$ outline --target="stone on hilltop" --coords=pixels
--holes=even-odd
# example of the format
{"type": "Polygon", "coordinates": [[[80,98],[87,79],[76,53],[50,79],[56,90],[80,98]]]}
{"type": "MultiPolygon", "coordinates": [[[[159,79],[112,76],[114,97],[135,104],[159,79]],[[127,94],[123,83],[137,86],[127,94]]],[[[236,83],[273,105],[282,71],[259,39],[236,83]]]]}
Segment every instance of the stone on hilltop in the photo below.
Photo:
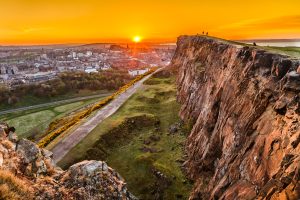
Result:
{"type": "Polygon", "coordinates": [[[37,145],[34,143],[30,141],[25,139],[21,139],[18,144],[17,147],[17,152],[23,156],[25,163],[30,163],[34,161],[40,156],[41,156],[41,152],[37,145]]]}

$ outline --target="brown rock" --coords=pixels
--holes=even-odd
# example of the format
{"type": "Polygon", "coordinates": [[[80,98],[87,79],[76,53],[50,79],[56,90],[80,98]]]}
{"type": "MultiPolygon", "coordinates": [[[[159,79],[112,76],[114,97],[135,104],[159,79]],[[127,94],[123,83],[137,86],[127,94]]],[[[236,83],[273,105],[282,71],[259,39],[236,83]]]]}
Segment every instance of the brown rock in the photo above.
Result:
{"type": "Polygon", "coordinates": [[[64,171],[56,166],[52,159],[53,153],[47,150],[38,148],[38,146],[32,142],[25,139],[17,141],[14,135],[10,131],[10,142],[7,137],[0,140],[0,180],[7,180],[7,176],[13,183],[22,184],[17,188],[9,184],[7,189],[13,192],[17,190],[16,197],[21,193],[25,199],[35,199],[39,200],[52,199],[61,199],[65,200],[74,199],[119,199],[130,200],[137,199],[127,190],[125,180],[104,162],[98,161],[84,161],[71,166],[68,170],[64,171]],[[16,146],[18,150],[14,150],[16,146]]]}
{"type": "Polygon", "coordinates": [[[18,138],[16,134],[17,133],[12,132],[9,132],[8,137],[8,138],[11,142],[15,142],[15,144],[18,140],[18,138]]]}
{"type": "Polygon", "coordinates": [[[6,138],[7,135],[4,129],[0,127],[0,138],[6,138]]]}
{"type": "MultiPolygon", "coordinates": [[[[263,199],[276,199],[278,195],[288,195],[288,189],[284,188],[288,184],[295,188],[299,188],[299,182],[292,178],[285,178],[289,174],[295,174],[299,171],[300,161],[295,155],[299,155],[300,151],[299,138],[300,133],[299,126],[299,93],[300,89],[299,60],[291,59],[287,57],[251,47],[244,47],[219,40],[204,37],[182,36],[178,39],[176,52],[171,63],[174,68],[178,68],[178,101],[182,104],[180,115],[183,120],[195,123],[186,143],[187,161],[184,165],[191,179],[195,180],[195,185],[191,195],[191,199],[244,199],[245,197],[263,199]],[[294,180],[289,183],[290,179],[294,180]]],[[[293,192],[293,199],[299,198],[300,193],[293,192]]]]}

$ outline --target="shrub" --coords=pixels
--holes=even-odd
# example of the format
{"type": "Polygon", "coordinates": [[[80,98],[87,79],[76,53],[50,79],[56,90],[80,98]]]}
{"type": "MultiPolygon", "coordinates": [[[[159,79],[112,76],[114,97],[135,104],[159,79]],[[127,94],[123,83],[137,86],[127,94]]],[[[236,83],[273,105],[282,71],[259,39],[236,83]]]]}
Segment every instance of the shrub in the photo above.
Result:
{"type": "Polygon", "coordinates": [[[144,78],[146,76],[152,73],[156,70],[156,68],[152,68],[152,69],[145,73],[146,74],[140,75],[138,76],[127,84],[121,87],[120,89],[110,96],[109,96],[97,103],[76,114],[68,121],[60,127],[54,130],[53,130],[55,125],[57,122],[49,124],[51,125],[49,129],[52,132],[47,132],[45,137],[40,140],[38,144],[39,147],[43,148],[45,147],[56,138],[60,135],[67,130],[72,127],[82,119],[90,115],[92,112],[97,110],[103,107],[113,100],[116,97],[127,90],[129,88],[137,82],[144,78]]]}
{"type": "Polygon", "coordinates": [[[44,82],[40,84],[22,85],[10,90],[4,86],[5,85],[0,84],[0,104],[10,104],[12,105],[16,103],[26,95],[30,94],[38,98],[53,97],[66,94],[67,93],[76,93],[82,90],[89,90],[93,91],[98,90],[115,90],[125,84],[129,82],[132,78],[127,71],[115,70],[109,70],[105,71],[102,71],[98,73],[93,73],[89,74],[82,72],[68,72],[62,73],[55,79],[44,82]]]}

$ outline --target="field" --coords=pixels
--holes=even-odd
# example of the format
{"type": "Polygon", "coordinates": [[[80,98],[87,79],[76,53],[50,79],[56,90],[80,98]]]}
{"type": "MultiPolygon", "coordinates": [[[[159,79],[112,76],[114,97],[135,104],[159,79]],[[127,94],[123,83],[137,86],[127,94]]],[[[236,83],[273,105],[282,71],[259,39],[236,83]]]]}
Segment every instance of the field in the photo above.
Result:
{"type": "Polygon", "coordinates": [[[275,53],[285,55],[287,55],[293,58],[300,58],[300,47],[286,47],[268,46],[254,46],[251,44],[244,43],[235,41],[227,40],[211,36],[203,36],[205,37],[215,39],[223,42],[228,44],[232,44],[242,46],[246,46],[253,47],[275,53]]]}
{"type": "Polygon", "coordinates": [[[19,102],[13,105],[10,105],[6,104],[0,105],[0,111],[17,108],[29,106],[46,103],[68,99],[72,99],[72,98],[89,96],[101,94],[110,92],[112,91],[100,90],[96,91],[86,90],[81,90],[77,93],[67,93],[67,94],[49,98],[50,97],[39,98],[29,94],[21,98],[19,102]]]}
{"type": "Polygon", "coordinates": [[[71,103],[68,103],[60,105],[43,107],[43,108],[36,109],[9,114],[4,115],[0,116],[0,121],[5,121],[11,126],[15,127],[18,135],[20,137],[28,138],[36,141],[42,137],[44,132],[47,128],[50,123],[54,120],[64,116],[72,112],[92,103],[96,102],[100,100],[105,97],[101,97],[103,98],[99,98],[83,100],[71,103]]]}
{"type": "Polygon", "coordinates": [[[300,47],[281,47],[270,46],[266,47],[262,47],[263,49],[271,51],[276,53],[288,55],[295,58],[300,58],[300,47]]]}
{"type": "Polygon", "coordinates": [[[141,199],[152,199],[156,196],[163,199],[187,199],[191,186],[190,182],[185,177],[180,167],[182,163],[184,141],[186,137],[186,130],[182,124],[176,133],[169,133],[170,126],[180,122],[178,115],[179,110],[179,106],[176,100],[175,77],[153,77],[145,82],[144,88],[139,91],[130,98],[115,114],[108,118],[100,124],[83,140],[68,153],[58,164],[65,168],[76,162],[87,159],[104,160],[124,177],[128,185],[129,191],[141,199]]]}

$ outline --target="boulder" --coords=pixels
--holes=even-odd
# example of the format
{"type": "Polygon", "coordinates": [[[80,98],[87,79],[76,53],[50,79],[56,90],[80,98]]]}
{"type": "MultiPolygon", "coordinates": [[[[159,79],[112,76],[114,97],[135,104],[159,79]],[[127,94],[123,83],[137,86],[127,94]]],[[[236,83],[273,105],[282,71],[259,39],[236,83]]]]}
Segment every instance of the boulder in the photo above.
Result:
{"type": "MultiPolygon", "coordinates": [[[[85,161],[75,164],[65,171],[56,166],[52,158],[53,157],[53,153],[45,149],[41,149],[34,143],[25,139],[20,139],[19,142],[13,129],[8,127],[5,123],[0,123],[0,129],[5,136],[9,132],[9,137],[3,137],[0,141],[0,164],[1,170],[7,170],[7,172],[0,174],[0,179],[8,177],[18,184],[23,185],[26,190],[21,193],[23,197],[15,199],[35,199],[37,200],[54,199],[110,199],[135,200],[136,198],[127,190],[125,181],[118,173],[108,166],[105,162],[92,160],[93,161],[85,161]],[[4,173],[5,177],[1,177],[4,173]]],[[[16,188],[15,186],[11,187],[8,183],[8,190],[14,192],[16,188]]],[[[17,189],[21,189],[18,185],[17,189]]]]}
{"type": "Polygon", "coordinates": [[[44,149],[42,149],[42,155],[47,158],[53,158],[53,153],[51,151],[44,149]]]}
{"type": "Polygon", "coordinates": [[[34,161],[40,156],[41,156],[41,151],[36,144],[30,141],[25,139],[21,139],[18,144],[17,147],[17,151],[23,158],[25,163],[30,163],[34,161]]]}
{"type": "Polygon", "coordinates": [[[3,129],[7,135],[9,127],[7,123],[3,122],[0,122],[0,129],[3,129]]]}
{"type": "Polygon", "coordinates": [[[7,135],[6,134],[5,130],[1,127],[0,128],[0,138],[6,138],[7,135]]]}
{"type": "Polygon", "coordinates": [[[285,85],[284,84],[284,89],[289,91],[293,91],[298,92],[300,91],[300,74],[295,71],[292,71],[287,74],[287,81],[285,85]]]}
{"type": "Polygon", "coordinates": [[[13,132],[9,132],[8,137],[8,139],[12,142],[16,143],[18,140],[17,134],[13,132]]]}

